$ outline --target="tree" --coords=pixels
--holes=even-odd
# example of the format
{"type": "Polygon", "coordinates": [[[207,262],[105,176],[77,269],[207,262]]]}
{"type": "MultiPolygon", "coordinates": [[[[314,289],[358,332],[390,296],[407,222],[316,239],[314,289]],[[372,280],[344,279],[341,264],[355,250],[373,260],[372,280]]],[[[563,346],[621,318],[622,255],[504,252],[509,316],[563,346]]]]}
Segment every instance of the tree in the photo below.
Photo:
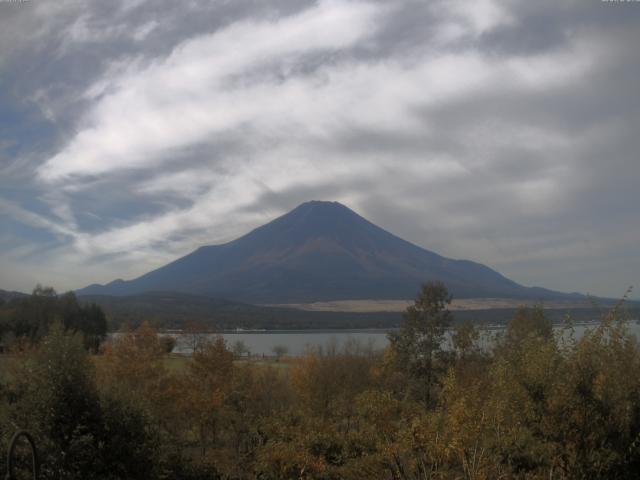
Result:
{"type": "Polygon", "coordinates": [[[232,387],[233,373],[233,353],[226,348],[223,336],[217,336],[215,340],[206,344],[195,352],[192,357],[187,380],[190,394],[187,400],[192,419],[195,423],[200,445],[202,458],[206,456],[207,446],[211,443],[215,443],[220,419],[220,411],[232,387]]]}
{"type": "Polygon", "coordinates": [[[199,350],[206,345],[207,341],[206,334],[207,330],[205,325],[201,323],[193,321],[189,321],[185,323],[183,331],[183,336],[187,345],[190,347],[191,352],[195,352],[199,350]]]}
{"type": "Polygon", "coordinates": [[[105,340],[107,331],[107,321],[104,311],[97,305],[93,303],[83,307],[82,311],[84,319],[84,323],[80,327],[80,331],[82,331],[84,335],[84,339],[85,347],[93,352],[97,352],[101,343],[105,340]]]}
{"type": "Polygon", "coordinates": [[[0,431],[3,436],[8,431],[13,433],[17,427],[27,429],[35,436],[41,464],[41,478],[59,480],[75,478],[91,480],[125,478],[132,480],[150,480],[156,478],[157,438],[149,427],[146,416],[132,404],[114,397],[101,395],[97,387],[93,361],[84,347],[81,334],[63,330],[62,323],[54,323],[46,337],[28,350],[18,354],[10,369],[12,380],[7,394],[4,414],[9,418],[2,417],[0,431]]]}
{"type": "Polygon", "coordinates": [[[33,291],[31,296],[15,299],[9,303],[10,308],[0,315],[0,322],[2,326],[2,333],[10,332],[16,337],[23,337],[35,342],[48,334],[50,326],[56,321],[61,322],[65,330],[73,332],[79,332],[83,334],[85,347],[95,352],[106,336],[107,324],[105,315],[101,308],[95,304],[85,305],[80,304],[72,291],[59,296],[53,288],[38,285],[33,291]]]}
{"type": "Polygon", "coordinates": [[[105,470],[104,475],[99,478],[110,479],[148,480],[156,478],[159,467],[159,442],[160,436],[156,430],[150,427],[147,417],[142,411],[126,401],[106,396],[101,402],[105,435],[102,452],[102,457],[105,470]]]}
{"type": "Polygon", "coordinates": [[[479,338],[479,331],[471,322],[465,322],[455,327],[452,337],[453,345],[457,352],[460,358],[464,358],[466,356],[473,350],[475,343],[479,338]]]}
{"type": "Polygon", "coordinates": [[[278,361],[279,361],[281,357],[288,354],[289,350],[287,346],[281,345],[276,345],[272,348],[272,352],[276,355],[278,361]]]}
{"type": "Polygon", "coordinates": [[[16,337],[25,337],[32,341],[40,339],[47,334],[49,327],[59,315],[57,294],[53,288],[38,285],[33,291],[31,296],[18,299],[13,310],[10,322],[12,330],[16,337]]]}
{"type": "Polygon", "coordinates": [[[176,345],[177,341],[175,337],[167,335],[166,335],[159,337],[159,340],[161,347],[164,352],[168,354],[172,352],[174,349],[176,345]]]}
{"type": "Polygon", "coordinates": [[[245,342],[241,340],[238,340],[233,344],[232,349],[233,352],[236,357],[242,357],[245,353],[249,354],[250,352],[249,348],[248,347],[245,342]]]}
{"type": "Polygon", "coordinates": [[[93,365],[84,348],[81,335],[66,333],[60,323],[52,325],[49,335],[43,339],[33,358],[26,361],[33,364],[26,371],[27,375],[18,379],[17,390],[26,392],[21,402],[16,403],[16,420],[34,432],[41,441],[39,446],[43,455],[43,477],[56,479],[73,478],[98,479],[97,473],[101,467],[100,459],[104,433],[100,403],[95,384],[93,365]]]}
{"type": "Polygon", "coordinates": [[[541,338],[547,340],[552,338],[553,334],[552,324],[550,320],[545,316],[544,311],[541,305],[537,305],[531,308],[524,306],[519,308],[514,317],[507,325],[506,336],[507,340],[512,343],[518,344],[527,338],[532,336],[541,338]]]}
{"type": "Polygon", "coordinates": [[[436,385],[441,364],[442,350],[441,346],[445,333],[451,322],[452,316],[448,308],[452,298],[444,284],[438,281],[424,284],[413,305],[406,309],[400,331],[389,334],[390,344],[397,354],[398,366],[406,372],[410,380],[409,389],[416,397],[426,405],[431,406],[433,397],[432,389],[436,385]]]}
{"type": "Polygon", "coordinates": [[[300,406],[312,415],[326,419],[333,416],[348,425],[354,414],[355,404],[355,398],[372,385],[371,369],[378,359],[355,343],[348,342],[339,351],[336,345],[330,345],[325,349],[321,348],[309,349],[304,357],[297,358],[291,371],[291,383],[298,397],[300,406]]]}
{"type": "Polygon", "coordinates": [[[167,372],[163,362],[164,352],[157,333],[146,321],[133,332],[119,335],[109,344],[104,348],[104,354],[99,363],[98,376],[100,385],[104,393],[113,398],[121,399],[138,407],[147,412],[160,411],[163,405],[164,387],[167,377],[167,372]]]}

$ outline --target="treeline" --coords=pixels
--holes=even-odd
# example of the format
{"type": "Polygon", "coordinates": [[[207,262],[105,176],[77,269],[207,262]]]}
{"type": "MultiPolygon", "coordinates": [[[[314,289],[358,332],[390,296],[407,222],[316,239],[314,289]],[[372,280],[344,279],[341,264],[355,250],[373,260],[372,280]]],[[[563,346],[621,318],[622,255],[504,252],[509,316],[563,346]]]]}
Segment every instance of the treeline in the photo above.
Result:
{"type": "Polygon", "coordinates": [[[8,299],[0,299],[0,337],[3,348],[9,348],[16,342],[28,341],[32,343],[36,342],[47,335],[51,326],[56,322],[60,322],[64,329],[73,332],[78,332],[82,335],[85,346],[95,352],[106,337],[107,329],[107,322],[106,317],[102,309],[94,303],[84,305],[79,303],[74,293],[70,292],[60,295],[52,288],[38,285],[29,296],[18,296],[8,299]]]}
{"type": "MultiPolygon", "coordinates": [[[[148,292],[124,297],[97,295],[81,296],[79,301],[95,303],[100,306],[108,317],[110,331],[118,331],[122,325],[139,326],[143,320],[147,320],[155,327],[165,329],[180,329],[190,322],[196,322],[207,325],[210,330],[232,330],[237,328],[252,329],[286,330],[307,329],[358,329],[381,328],[387,329],[399,327],[401,316],[396,312],[342,312],[308,311],[289,308],[263,306],[244,304],[219,299],[174,292],[148,292]]],[[[498,308],[494,309],[468,310],[456,311],[454,323],[462,323],[470,320],[475,324],[505,325],[516,314],[516,309],[498,308]]],[[[562,323],[564,317],[570,313],[575,322],[587,322],[599,317],[601,307],[594,306],[590,308],[568,306],[564,308],[545,308],[545,315],[555,323],[562,323]]],[[[628,305],[637,319],[640,312],[637,302],[635,306],[628,305]]]]}
{"type": "Polygon", "coordinates": [[[441,341],[452,320],[446,288],[438,283],[426,284],[413,306],[407,310],[400,331],[390,337],[390,346],[381,353],[354,343],[315,350],[304,356],[267,364],[235,360],[221,337],[201,346],[177,368],[175,362],[169,363],[160,338],[148,324],[110,341],[99,355],[88,355],[81,336],[56,325],[40,342],[16,354],[3,380],[0,441],[4,444],[17,426],[33,431],[43,452],[43,478],[52,479],[408,479],[525,479],[636,478],[640,469],[640,352],[636,338],[629,334],[621,304],[603,316],[600,323],[577,340],[568,319],[564,331],[555,334],[542,308],[520,309],[489,350],[479,348],[479,332],[470,324],[456,325],[452,350],[441,350],[441,341]]]}
{"type": "Polygon", "coordinates": [[[231,330],[236,328],[285,330],[298,329],[326,329],[389,328],[397,327],[399,322],[399,314],[394,312],[377,312],[369,313],[347,312],[319,312],[299,310],[290,308],[272,307],[244,304],[218,299],[173,292],[147,292],[140,294],[120,297],[114,296],[92,295],[79,297],[81,301],[94,302],[104,310],[108,317],[111,331],[117,331],[122,325],[137,326],[145,319],[158,328],[169,329],[184,328],[185,324],[192,322],[204,323],[212,330],[231,330]]]}

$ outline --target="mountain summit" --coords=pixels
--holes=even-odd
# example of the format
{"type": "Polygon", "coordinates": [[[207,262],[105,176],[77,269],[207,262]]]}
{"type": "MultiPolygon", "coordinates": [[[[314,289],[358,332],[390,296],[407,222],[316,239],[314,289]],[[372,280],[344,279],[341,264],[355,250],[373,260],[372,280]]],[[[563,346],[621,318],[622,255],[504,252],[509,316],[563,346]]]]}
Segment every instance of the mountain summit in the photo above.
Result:
{"type": "Polygon", "coordinates": [[[175,261],[131,281],[117,280],[106,285],[92,285],[81,290],[78,294],[129,295],[150,291],[164,291],[183,292],[254,303],[292,303],[352,299],[406,299],[414,297],[421,284],[429,280],[442,280],[456,297],[560,298],[568,295],[539,288],[523,287],[484,265],[470,261],[449,259],[410,243],[376,226],[339,202],[311,201],[227,244],[202,247],[175,261]]]}

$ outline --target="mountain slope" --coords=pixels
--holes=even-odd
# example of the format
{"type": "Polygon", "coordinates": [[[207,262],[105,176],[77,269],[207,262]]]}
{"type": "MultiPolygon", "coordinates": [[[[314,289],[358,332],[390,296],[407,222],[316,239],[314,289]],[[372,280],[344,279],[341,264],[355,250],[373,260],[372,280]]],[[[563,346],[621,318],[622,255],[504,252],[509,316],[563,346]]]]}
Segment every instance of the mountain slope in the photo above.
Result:
{"type": "Polygon", "coordinates": [[[0,289],[0,300],[4,301],[8,301],[17,298],[27,297],[29,295],[28,294],[20,292],[14,291],[8,291],[0,289]]]}
{"type": "Polygon", "coordinates": [[[104,286],[92,285],[81,290],[78,294],[129,295],[150,291],[176,291],[254,303],[289,303],[349,299],[413,298],[421,283],[430,280],[443,280],[456,297],[562,298],[568,295],[542,289],[523,287],[485,266],[471,261],[448,259],[412,244],[376,226],[339,203],[312,201],[301,205],[290,212],[232,242],[220,245],[202,247],[180,259],[131,281],[116,280],[104,286]]]}

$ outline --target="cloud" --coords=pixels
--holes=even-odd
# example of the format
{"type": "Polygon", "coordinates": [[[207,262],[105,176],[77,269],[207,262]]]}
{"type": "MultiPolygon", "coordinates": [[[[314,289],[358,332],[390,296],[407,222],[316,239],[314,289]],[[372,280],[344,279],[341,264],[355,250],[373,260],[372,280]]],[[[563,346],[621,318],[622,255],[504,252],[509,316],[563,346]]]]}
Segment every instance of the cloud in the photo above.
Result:
{"type": "Polygon", "coordinates": [[[13,45],[0,41],[0,70],[8,87],[0,95],[5,114],[0,114],[3,205],[0,215],[10,219],[10,233],[37,247],[4,256],[5,267],[16,257],[37,276],[73,287],[117,277],[134,277],[203,245],[228,241],[311,198],[342,201],[379,225],[418,244],[448,256],[482,261],[524,284],[613,295],[637,280],[640,255],[634,252],[640,221],[635,206],[639,142],[634,127],[640,119],[637,97],[639,9],[580,2],[526,2],[511,0],[469,2],[300,1],[286,0],[191,3],[135,1],[108,10],[99,1],[55,7],[42,2],[14,13],[9,30],[16,39],[13,45]],[[26,265],[37,257],[38,268],[26,265]],[[75,265],[71,274],[62,265],[75,265]]]}
{"type": "Polygon", "coordinates": [[[106,93],[88,115],[86,124],[64,149],[44,164],[39,173],[46,182],[74,175],[94,175],[120,168],[144,167],[155,163],[168,154],[179,154],[178,149],[203,141],[209,135],[221,134],[249,120],[254,111],[240,96],[245,92],[224,86],[224,80],[235,74],[248,75],[247,69],[255,69],[283,56],[290,62],[299,56],[349,47],[363,36],[371,25],[376,10],[369,4],[324,2],[315,8],[294,16],[272,22],[243,22],[232,25],[225,30],[179,44],[168,58],[138,71],[129,72],[111,82],[112,93],[106,93]]]}
{"type": "Polygon", "coordinates": [[[40,229],[44,229],[58,236],[71,237],[75,237],[75,232],[71,229],[67,227],[62,223],[57,223],[43,216],[24,208],[17,204],[0,198],[0,214],[10,217],[25,225],[40,229]]]}

